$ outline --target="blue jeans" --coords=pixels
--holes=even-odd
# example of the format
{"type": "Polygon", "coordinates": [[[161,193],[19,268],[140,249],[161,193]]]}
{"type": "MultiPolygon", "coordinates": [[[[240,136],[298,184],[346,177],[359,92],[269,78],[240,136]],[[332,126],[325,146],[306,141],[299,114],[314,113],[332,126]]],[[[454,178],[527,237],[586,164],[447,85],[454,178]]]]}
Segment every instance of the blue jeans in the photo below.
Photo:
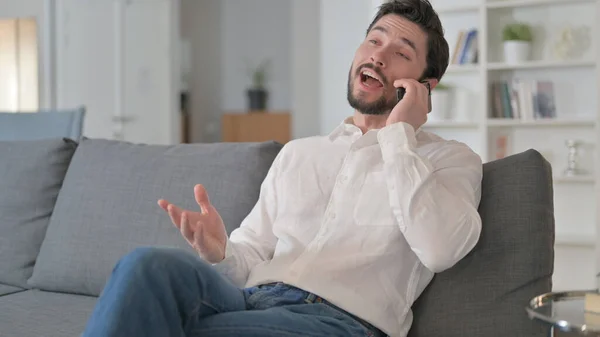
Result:
{"type": "Polygon", "coordinates": [[[279,283],[244,289],[240,289],[216,271],[211,265],[184,251],[170,248],[137,248],[119,261],[101,295],[83,333],[83,337],[150,336],[188,337],[221,336],[233,337],[240,336],[384,336],[379,330],[314,295],[300,289],[279,283]]]}

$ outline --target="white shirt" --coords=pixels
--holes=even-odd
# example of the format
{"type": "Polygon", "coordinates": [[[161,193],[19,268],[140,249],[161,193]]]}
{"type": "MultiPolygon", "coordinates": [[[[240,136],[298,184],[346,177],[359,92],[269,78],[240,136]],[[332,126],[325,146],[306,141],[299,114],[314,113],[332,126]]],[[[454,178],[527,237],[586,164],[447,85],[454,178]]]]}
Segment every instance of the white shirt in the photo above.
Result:
{"type": "Polygon", "coordinates": [[[477,210],[481,196],[482,163],[480,157],[464,144],[446,140],[405,123],[398,123],[362,134],[349,117],[330,134],[294,140],[286,144],[277,156],[261,186],[258,202],[238,229],[232,232],[227,242],[225,259],[215,266],[241,288],[272,282],[283,282],[316,294],[377,327],[390,336],[406,336],[412,323],[411,306],[431,280],[434,274],[452,266],[466,255],[478,241],[481,229],[481,220],[477,210]]]}

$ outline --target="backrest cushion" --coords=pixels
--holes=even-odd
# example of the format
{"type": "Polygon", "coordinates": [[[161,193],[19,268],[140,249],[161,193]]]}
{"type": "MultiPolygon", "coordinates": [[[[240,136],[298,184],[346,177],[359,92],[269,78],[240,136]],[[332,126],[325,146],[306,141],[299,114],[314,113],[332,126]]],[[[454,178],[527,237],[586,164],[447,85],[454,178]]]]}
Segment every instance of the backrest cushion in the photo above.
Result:
{"type": "Polygon", "coordinates": [[[27,288],[27,279],[32,275],[33,267],[39,252],[52,213],[71,158],[76,148],[77,144],[72,141],[61,138],[57,139],[32,141],[0,141],[0,283],[27,288]]]}
{"type": "Polygon", "coordinates": [[[202,183],[206,188],[211,200],[223,218],[229,233],[239,225],[257,201],[261,184],[282,145],[275,143],[235,143],[160,145],[147,145],[107,140],[83,139],[76,152],[68,171],[37,262],[29,285],[45,290],[69,292],[90,295],[99,295],[115,264],[122,256],[139,246],[166,246],[183,248],[192,251],[168,216],[157,204],[157,200],[164,198],[186,209],[198,210],[193,193],[194,184],[202,183]]]}
{"type": "Polygon", "coordinates": [[[78,108],[70,110],[42,110],[35,113],[31,113],[25,112],[21,113],[5,112],[0,112],[0,140],[6,141],[27,140],[38,140],[65,137],[79,142],[83,129],[83,124],[86,112],[86,108],[82,106],[78,108]]]}
{"type": "Polygon", "coordinates": [[[482,198],[479,208],[483,226],[480,240],[471,253],[449,270],[437,274],[413,306],[413,323],[409,337],[432,336],[459,337],[468,336],[513,336],[544,337],[548,335],[548,328],[528,318],[525,309],[530,299],[540,294],[551,291],[554,255],[554,218],[552,176],[550,164],[536,150],[529,150],[522,153],[483,164],[482,198]]]}

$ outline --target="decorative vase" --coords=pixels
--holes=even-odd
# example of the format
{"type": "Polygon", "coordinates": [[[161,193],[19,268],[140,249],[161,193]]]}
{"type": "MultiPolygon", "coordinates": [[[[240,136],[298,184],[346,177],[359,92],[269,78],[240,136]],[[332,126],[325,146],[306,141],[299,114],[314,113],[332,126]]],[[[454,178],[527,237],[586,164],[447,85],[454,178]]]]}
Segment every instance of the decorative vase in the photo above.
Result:
{"type": "Polygon", "coordinates": [[[251,111],[266,111],[267,107],[268,92],[264,89],[247,89],[248,103],[248,109],[251,111]]]}
{"type": "Polygon", "coordinates": [[[504,41],[503,48],[504,46],[504,59],[505,63],[510,64],[515,64],[530,60],[529,59],[530,57],[531,43],[527,41],[510,40],[508,41],[504,41]]]}
{"type": "Polygon", "coordinates": [[[572,139],[568,139],[564,142],[568,149],[568,159],[567,166],[563,173],[564,176],[570,176],[570,177],[574,176],[583,175],[587,173],[587,172],[579,167],[579,161],[580,157],[579,156],[580,148],[583,144],[583,142],[572,139]]]}
{"type": "Polygon", "coordinates": [[[431,93],[431,97],[432,109],[428,116],[428,120],[439,121],[448,120],[450,116],[451,107],[450,94],[451,94],[450,90],[437,90],[433,89],[431,93]]]}

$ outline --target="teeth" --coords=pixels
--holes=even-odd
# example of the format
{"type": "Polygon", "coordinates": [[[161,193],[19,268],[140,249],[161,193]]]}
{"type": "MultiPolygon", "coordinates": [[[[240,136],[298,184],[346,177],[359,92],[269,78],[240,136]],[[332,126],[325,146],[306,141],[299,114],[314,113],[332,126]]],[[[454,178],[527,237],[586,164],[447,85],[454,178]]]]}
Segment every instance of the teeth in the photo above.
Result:
{"type": "Polygon", "coordinates": [[[361,73],[364,75],[366,75],[375,79],[380,82],[381,82],[377,76],[375,74],[368,70],[366,70],[361,73]]]}

